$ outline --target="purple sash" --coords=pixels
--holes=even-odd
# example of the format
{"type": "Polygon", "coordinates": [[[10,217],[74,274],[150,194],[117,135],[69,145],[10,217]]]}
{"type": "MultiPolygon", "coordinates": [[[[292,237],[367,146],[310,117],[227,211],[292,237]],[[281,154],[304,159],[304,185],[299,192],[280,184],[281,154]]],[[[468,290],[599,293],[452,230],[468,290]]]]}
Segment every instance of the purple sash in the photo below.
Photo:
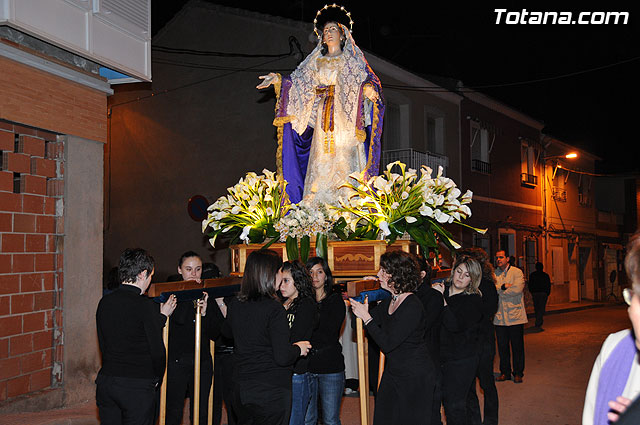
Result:
{"type": "Polygon", "coordinates": [[[627,336],[620,340],[602,367],[599,378],[597,392],[594,415],[594,425],[608,425],[607,413],[609,412],[608,402],[623,394],[632,366],[637,351],[633,334],[630,332],[627,336]]]}

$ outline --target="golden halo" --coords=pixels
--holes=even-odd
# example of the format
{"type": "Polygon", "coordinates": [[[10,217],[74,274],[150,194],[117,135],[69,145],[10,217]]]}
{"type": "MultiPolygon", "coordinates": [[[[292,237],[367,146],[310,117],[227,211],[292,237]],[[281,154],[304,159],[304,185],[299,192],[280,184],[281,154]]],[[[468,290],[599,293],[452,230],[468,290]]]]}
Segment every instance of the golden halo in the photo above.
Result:
{"type": "Polygon", "coordinates": [[[330,5],[326,5],[321,9],[317,11],[316,16],[314,19],[314,31],[316,35],[320,38],[321,36],[318,31],[317,25],[318,19],[318,18],[322,13],[325,10],[332,8],[340,9],[341,11],[345,12],[345,14],[349,20],[349,24],[350,26],[349,31],[352,32],[352,29],[354,22],[351,17],[351,13],[346,10],[343,6],[340,6],[334,3],[335,4],[330,5]]]}

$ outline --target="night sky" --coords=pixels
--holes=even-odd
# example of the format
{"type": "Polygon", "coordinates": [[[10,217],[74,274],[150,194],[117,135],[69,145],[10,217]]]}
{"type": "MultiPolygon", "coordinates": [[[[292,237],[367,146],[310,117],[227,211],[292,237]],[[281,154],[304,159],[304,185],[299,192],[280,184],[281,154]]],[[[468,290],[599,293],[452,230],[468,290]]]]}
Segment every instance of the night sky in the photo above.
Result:
{"type": "MultiPolygon", "coordinates": [[[[427,2],[407,8],[408,2],[387,2],[377,9],[364,2],[341,2],[351,13],[355,22],[353,32],[357,44],[362,48],[420,75],[433,75],[461,80],[465,86],[487,94],[545,123],[545,133],[602,157],[598,172],[607,173],[640,173],[640,133],[637,129],[640,95],[640,8],[607,1],[597,6],[563,6],[555,3],[545,6],[539,2],[532,2],[527,6],[513,6],[500,2],[476,2],[469,6],[450,1],[427,2]],[[629,12],[628,25],[539,25],[527,24],[509,25],[504,23],[496,24],[498,7],[513,12],[569,12],[575,16],[581,12],[629,12]]],[[[214,3],[310,22],[325,3],[316,1],[252,2],[218,0],[214,3]]],[[[163,1],[152,0],[152,24],[154,35],[187,0],[163,1]]]]}

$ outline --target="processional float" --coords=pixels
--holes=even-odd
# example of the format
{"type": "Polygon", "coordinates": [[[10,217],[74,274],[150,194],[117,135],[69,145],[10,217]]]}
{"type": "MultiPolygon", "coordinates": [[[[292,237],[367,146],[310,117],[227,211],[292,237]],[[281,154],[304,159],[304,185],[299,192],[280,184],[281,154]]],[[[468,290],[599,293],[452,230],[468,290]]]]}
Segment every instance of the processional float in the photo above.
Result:
{"type": "MultiPolygon", "coordinates": [[[[171,294],[176,295],[178,302],[194,302],[195,316],[194,385],[193,406],[193,425],[204,425],[199,423],[200,395],[200,374],[201,362],[200,355],[202,342],[201,337],[201,321],[200,308],[196,302],[207,292],[210,300],[233,295],[239,291],[241,278],[234,276],[222,278],[206,279],[199,283],[192,281],[187,281],[160,283],[154,283],[149,289],[148,294],[158,302],[165,302],[171,294]]],[[[167,371],[166,366],[161,388],[159,416],[159,425],[165,425],[166,417],[167,371]]],[[[213,401],[213,392],[214,378],[212,378],[208,402],[208,425],[212,425],[213,401]]],[[[169,336],[170,328],[168,318],[163,331],[163,339],[165,347],[167,360],[168,361],[169,336]]],[[[210,351],[213,363],[214,357],[215,343],[210,341],[210,351]]]]}

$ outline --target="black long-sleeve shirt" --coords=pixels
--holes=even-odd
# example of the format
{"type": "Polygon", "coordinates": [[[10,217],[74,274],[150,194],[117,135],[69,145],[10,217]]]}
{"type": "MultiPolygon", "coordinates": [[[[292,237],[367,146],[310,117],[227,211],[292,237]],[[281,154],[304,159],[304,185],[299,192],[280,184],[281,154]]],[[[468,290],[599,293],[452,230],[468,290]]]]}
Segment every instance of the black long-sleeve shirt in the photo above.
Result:
{"type": "Polygon", "coordinates": [[[545,272],[536,270],[530,274],[528,285],[528,288],[531,293],[538,292],[542,292],[548,295],[550,294],[551,284],[549,275],[545,272]]]}
{"type": "Polygon", "coordinates": [[[483,308],[481,296],[476,294],[466,294],[462,293],[451,296],[448,295],[450,286],[446,286],[444,293],[444,297],[447,304],[444,309],[443,313],[440,340],[440,358],[442,363],[451,360],[461,359],[474,356],[478,353],[481,321],[483,316],[482,310],[483,308]]]}
{"type": "Polygon", "coordinates": [[[164,344],[162,338],[162,332],[166,319],[160,312],[159,304],[142,295],[139,288],[132,285],[124,284],[113,292],[104,296],[99,303],[96,315],[97,330],[100,349],[102,353],[102,367],[99,373],[103,375],[120,377],[160,379],[164,373],[166,360],[164,344]]]}
{"type": "Polygon", "coordinates": [[[257,381],[287,388],[291,386],[292,365],[301,353],[299,347],[290,343],[290,333],[285,308],[275,299],[266,297],[258,300],[242,302],[236,299],[228,304],[227,317],[222,329],[223,336],[234,338],[234,357],[235,363],[234,380],[246,382],[251,381],[257,381]]]}
{"type": "Polygon", "coordinates": [[[387,358],[387,367],[392,373],[414,368],[418,366],[422,368],[431,367],[432,363],[427,346],[424,339],[426,320],[424,309],[418,297],[409,294],[391,316],[388,312],[391,300],[390,298],[381,301],[370,313],[373,319],[366,326],[367,331],[375,341],[387,358]]]}
{"type": "MultiPolygon", "coordinates": [[[[170,319],[169,336],[169,361],[174,361],[180,359],[193,359],[195,351],[195,324],[196,312],[192,300],[187,301],[179,302],[170,319]]],[[[217,308],[214,300],[210,298],[208,302],[207,311],[205,316],[201,318],[201,361],[207,364],[211,364],[211,359],[209,341],[215,339],[214,331],[215,327],[213,310],[217,308]]]]}
{"type": "MultiPolygon", "coordinates": [[[[314,329],[317,325],[319,313],[317,304],[310,297],[306,297],[299,300],[287,310],[287,316],[290,326],[290,342],[293,343],[300,341],[310,341],[314,329]]],[[[304,356],[297,359],[294,365],[293,373],[302,374],[308,372],[308,357],[304,356]]]]}
{"type": "Polygon", "coordinates": [[[480,337],[482,341],[493,345],[495,340],[493,320],[495,314],[498,308],[499,299],[494,280],[483,276],[479,288],[482,294],[482,309],[483,315],[482,324],[480,328],[480,337]]]}
{"type": "Polygon", "coordinates": [[[341,372],[345,370],[344,359],[342,352],[342,347],[339,341],[340,335],[346,312],[345,304],[340,294],[333,293],[328,296],[319,302],[319,322],[311,337],[312,352],[310,353],[308,368],[310,372],[324,374],[341,372]]]}
{"type": "Polygon", "coordinates": [[[415,293],[422,303],[425,313],[426,321],[424,338],[430,353],[432,359],[436,365],[439,364],[440,330],[444,305],[443,295],[437,290],[431,287],[430,283],[423,283],[415,293]]]}

